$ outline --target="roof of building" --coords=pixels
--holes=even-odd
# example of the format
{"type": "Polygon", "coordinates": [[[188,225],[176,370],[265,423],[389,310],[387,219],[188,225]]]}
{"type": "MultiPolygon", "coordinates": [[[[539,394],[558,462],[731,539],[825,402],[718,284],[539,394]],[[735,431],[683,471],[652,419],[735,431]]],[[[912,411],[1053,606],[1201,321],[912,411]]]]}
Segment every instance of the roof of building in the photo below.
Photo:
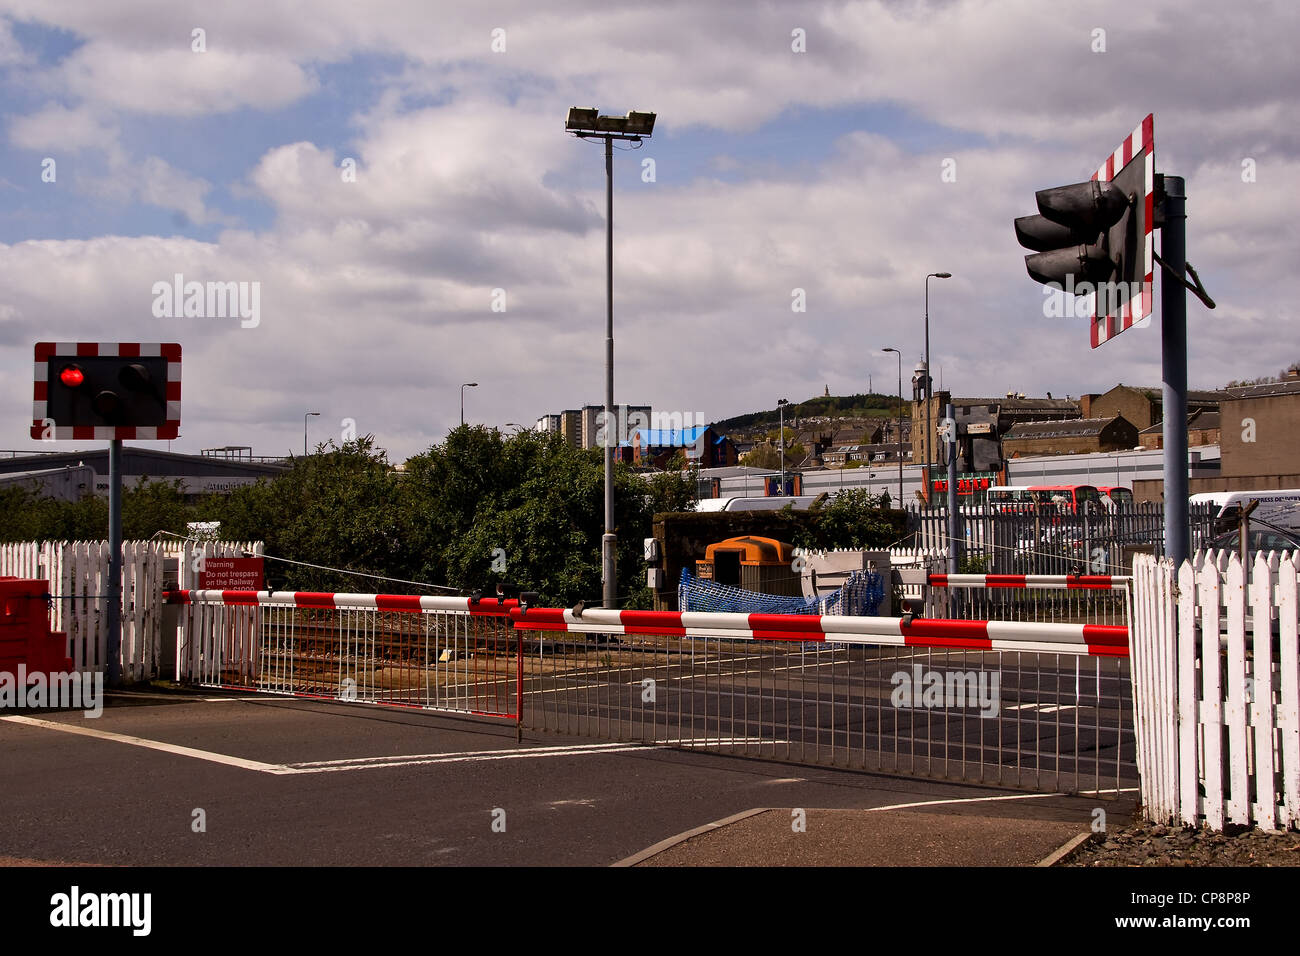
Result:
{"type": "Polygon", "coordinates": [[[1016,423],[1003,436],[1004,440],[1017,440],[1042,439],[1062,437],[1087,437],[1099,435],[1105,428],[1118,421],[1124,421],[1121,415],[1108,418],[1074,419],[1016,423]]]}
{"type": "Polygon", "coordinates": [[[1077,412],[1080,404],[1074,399],[1065,399],[1029,397],[954,397],[949,400],[954,407],[991,405],[1003,413],[1042,411],[1077,412]]]}
{"type": "MultiPolygon", "coordinates": [[[[160,480],[177,476],[207,476],[275,477],[293,465],[289,460],[267,461],[184,454],[127,444],[122,450],[122,474],[129,475],[147,474],[160,480]]],[[[0,473],[50,469],[84,464],[92,466],[100,474],[107,474],[109,453],[107,447],[78,451],[42,453],[0,460],[0,473]]]]}
{"type": "Polygon", "coordinates": [[[1282,381],[1280,382],[1229,388],[1225,397],[1232,399],[1238,399],[1261,398],[1300,393],[1300,379],[1282,381]]]}
{"type": "MultiPolygon", "coordinates": [[[[1187,390],[1187,402],[1192,403],[1216,404],[1229,396],[1226,390],[1187,390]]],[[[1140,393],[1149,399],[1156,402],[1163,402],[1163,392],[1160,386],[1150,387],[1126,385],[1121,383],[1114,388],[1123,388],[1140,393]]]]}
{"type": "Polygon", "coordinates": [[[708,426],[701,425],[683,429],[637,429],[635,434],[639,434],[643,447],[685,447],[695,445],[702,434],[708,430],[708,426]]]}
{"type": "MultiPolygon", "coordinates": [[[[1189,431],[1215,430],[1220,428],[1220,414],[1216,411],[1199,409],[1189,414],[1187,427],[1189,431]]],[[[1163,422],[1158,422],[1142,430],[1139,434],[1152,434],[1161,433],[1163,429],[1163,422]]]]}

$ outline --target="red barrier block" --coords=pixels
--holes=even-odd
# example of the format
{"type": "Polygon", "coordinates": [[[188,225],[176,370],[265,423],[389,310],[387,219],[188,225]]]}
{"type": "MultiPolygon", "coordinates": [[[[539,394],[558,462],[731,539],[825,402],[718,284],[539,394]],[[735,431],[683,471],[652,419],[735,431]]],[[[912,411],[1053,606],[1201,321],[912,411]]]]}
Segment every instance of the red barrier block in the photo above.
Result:
{"type": "Polygon", "coordinates": [[[0,671],[17,675],[19,664],[25,665],[26,673],[71,672],[74,663],[67,655],[67,638],[65,633],[51,631],[49,625],[48,582],[7,577],[0,579],[0,671]]]}

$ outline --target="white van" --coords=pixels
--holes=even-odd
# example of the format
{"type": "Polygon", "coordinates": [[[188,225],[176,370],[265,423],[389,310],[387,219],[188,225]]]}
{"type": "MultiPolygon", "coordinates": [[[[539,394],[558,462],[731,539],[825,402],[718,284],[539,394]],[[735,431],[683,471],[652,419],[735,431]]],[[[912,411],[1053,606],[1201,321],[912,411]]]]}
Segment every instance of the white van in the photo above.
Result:
{"type": "Polygon", "coordinates": [[[1266,490],[1222,492],[1194,494],[1189,497],[1189,505],[1210,504],[1218,507],[1215,516],[1216,524],[1234,522],[1239,509],[1255,499],[1260,503],[1251,514],[1251,521],[1258,520],[1292,532],[1300,532],[1300,489],[1266,490]]]}

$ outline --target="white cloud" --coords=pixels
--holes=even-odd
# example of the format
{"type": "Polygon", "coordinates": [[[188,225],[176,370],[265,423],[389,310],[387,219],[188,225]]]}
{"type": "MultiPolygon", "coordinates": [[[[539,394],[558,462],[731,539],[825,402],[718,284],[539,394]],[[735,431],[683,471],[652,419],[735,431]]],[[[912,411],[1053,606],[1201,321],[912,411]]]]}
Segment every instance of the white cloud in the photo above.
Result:
{"type": "Polygon", "coordinates": [[[188,46],[143,52],[97,41],[81,47],[62,64],[64,87],[69,94],[116,109],[175,116],[191,116],[225,112],[247,107],[272,110],[291,103],[315,89],[315,81],[303,67],[270,53],[229,52],[213,49],[203,53],[192,52],[188,46]]]}
{"type": "Polygon", "coordinates": [[[10,128],[10,140],[17,146],[31,150],[54,149],[75,151],[91,147],[103,149],[115,143],[117,131],[103,116],[84,104],[74,109],[51,103],[36,113],[14,118],[10,128]]]}
{"type": "MultiPolygon", "coordinates": [[[[185,4],[67,4],[58,15],[90,41],[52,74],[79,106],[51,106],[11,124],[11,138],[28,149],[58,136],[87,145],[126,112],[183,116],[291,104],[313,89],[315,65],[374,50],[408,56],[403,72],[354,122],[354,143],[268,142],[245,176],[246,192],[269,203],[276,217],[269,229],[225,231],[214,242],[122,237],[0,245],[0,391],[12,405],[30,399],[30,342],[40,338],[178,339],[186,344],[186,447],[250,443],[269,453],[300,447],[302,411],[321,409],[320,435],[347,416],[401,458],[439,439],[458,419],[458,383],[481,381],[466,409],[470,421],[524,421],[604,395],[604,195],[598,148],[561,135],[563,106],[658,109],[661,123],[647,154],[680,146],[690,124],[742,131],[795,108],[889,104],[925,135],[822,126],[832,152],[734,137],[711,167],[732,179],[679,180],[661,165],[659,183],[621,187],[616,198],[615,277],[617,396],[718,418],[807,394],[893,388],[897,360],[881,347],[902,348],[905,383],[921,350],[925,273],[946,269],[955,279],[931,284],[931,342],[936,369],[958,394],[1101,391],[1118,381],[1159,382],[1158,325],[1090,351],[1085,321],[1045,318],[1041,289],[1026,277],[1010,222],[1032,210],[1033,189],[1084,177],[1149,108],[1157,112],[1157,163],[1189,178],[1189,254],[1221,307],[1213,314],[1190,302],[1192,384],[1209,385],[1276,369],[1297,317],[1282,278],[1296,261],[1300,166],[1287,24],[1296,16],[1280,5],[1272,22],[1165,2],[1144,13],[1112,1],[1079,10],[998,0],[986,3],[606,6],[597,15],[566,1],[431,14],[419,4],[318,3],[305,21],[300,6],[272,1],[230,13],[185,4]],[[254,330],[226,320],[153,320],[149,287],[179,272],[198,281],[260,281],[263,322],[254,330]],[[188,52],[188,26],[208,19],[210,53],[188,52]],[[808,30],[808,53],[792,54],[788,34],[796,25],[808,30]],[[1088,50],[1091,27],[1107,27],[1108,53],[1088,50]],[[489,30],[508,29],[507,53],[490,53],[489,30]],[[1241,183],[1241,158],[1257,159],[1257,183],[1241,183]],[[791,312],[792,288],[806,290],[808,312],[791,312]],[[941,181],[941,160],[957,159],[957,182],[941,181]],[[508,312],[490,311],[494,288],[507,290],[508,312]],[[339,174],[345,156],[357,160],[356,183],[339,174]]],[[[111,148],[103,194],[180,211],[195,223],[218,221],[206,180],[153,156],[136,159],[111,148]]],[[[641,156],[616,154],[622,172],[641,156]]]]}

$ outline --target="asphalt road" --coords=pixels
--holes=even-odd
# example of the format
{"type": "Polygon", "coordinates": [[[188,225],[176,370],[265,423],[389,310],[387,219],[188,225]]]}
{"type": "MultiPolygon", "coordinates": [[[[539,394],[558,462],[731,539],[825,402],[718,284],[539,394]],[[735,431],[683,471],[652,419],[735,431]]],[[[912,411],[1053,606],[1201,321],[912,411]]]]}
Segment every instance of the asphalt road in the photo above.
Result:
{"type": "MultiPolygon", "coordinates": [[[[1098,800],[1012,793],[1007,790],[741,759],[711,753],[534,733],[518,744],[512,724],[361,705],[215,694],[208,696],[112,696],[100,719],[88,719],[79,712],[11,712],[0,718],[0,763],[6,810],[0,817],[0,856],[11,861],[140,865],[609,865],[690,829],[754,808],[856,809],[957,801],[961,809],[984,808],[1008,819],[1050,820],[1085,830],[1098,800]]],[[[739,847],[747,861],[760,860],[767,847],[739,847]]],[[[870,843],[853,860],[869,863],[870,843]]],[[[944,863],[939,850],[939,855],[913,862],[944,863]]]]}

